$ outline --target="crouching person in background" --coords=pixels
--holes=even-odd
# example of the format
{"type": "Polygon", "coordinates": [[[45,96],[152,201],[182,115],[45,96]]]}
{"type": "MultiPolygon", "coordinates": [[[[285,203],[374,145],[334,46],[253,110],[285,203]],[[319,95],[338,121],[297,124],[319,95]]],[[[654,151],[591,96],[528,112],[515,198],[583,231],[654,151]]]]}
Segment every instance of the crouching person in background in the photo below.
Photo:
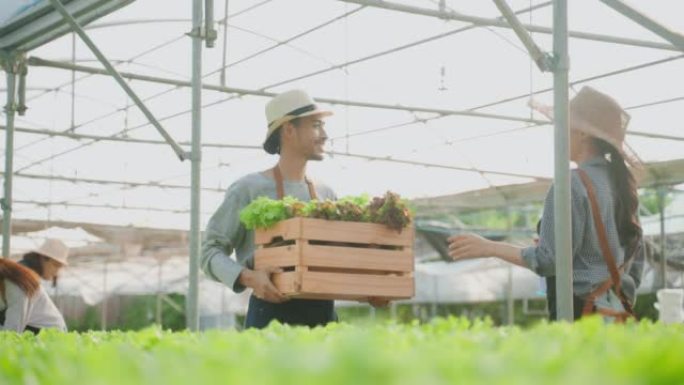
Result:
{"type": "Polygon", "coordinates": [[[66,325],[62,316],[41,285],[39,276],[29,268],[3,257],[0,261],[0,330],[10,330],[18,332],[30,331],[37,334],[42,328],[53,328],[66,331],[66,325]]]}

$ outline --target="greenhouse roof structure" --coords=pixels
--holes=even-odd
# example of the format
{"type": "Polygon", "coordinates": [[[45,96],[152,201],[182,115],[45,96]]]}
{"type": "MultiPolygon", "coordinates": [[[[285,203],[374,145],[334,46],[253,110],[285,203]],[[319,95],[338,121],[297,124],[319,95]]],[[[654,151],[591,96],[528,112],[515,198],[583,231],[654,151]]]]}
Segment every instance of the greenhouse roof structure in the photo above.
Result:
{"type": "Polygon", "coordinates": [[[3,114],[2,130],[12,126],[13,137],[3,145],[13,156],[10,200],[5,201],[5,215],[25,219],[187,229],[197,236],[231,183],[246,173],[267,169],[276,160],[260,149],[266,130],[263,108],[270,96],[292,88],[303,88],[336,113],[327,123],[330,157],[309,167],[310,175],[332,186],[341,195],[394,191],[408,198],[425,199],[479,190],[548,185],[554,176],[554,124],[528,107],[530,100],[553,105],[554,80],[570,88],[570,96],[587,84],[614,96],[631,116],[627,142],[645,165],[669,165],[680,176],[684,141],[681,124],[684,60],[684,23],[678,2],[640,2],[638,11],[620,0],[575,1],[564,9],[565,1],[513,0],[504,1],[398,0],[195,0],[191,3],[111,0],[10,0],[11,6],[0,11],[0,58],[9,80],[1,95],[11,101],[3,114]],[[32,34],[16,20],[40,21],[37,15],[50,11],[42,19],[54,17],[49,33],[32,34]],[[557,75],[567,70],[567,84],[557,75]],[[558,44],[568,37],[567,47],[558,44]]]}

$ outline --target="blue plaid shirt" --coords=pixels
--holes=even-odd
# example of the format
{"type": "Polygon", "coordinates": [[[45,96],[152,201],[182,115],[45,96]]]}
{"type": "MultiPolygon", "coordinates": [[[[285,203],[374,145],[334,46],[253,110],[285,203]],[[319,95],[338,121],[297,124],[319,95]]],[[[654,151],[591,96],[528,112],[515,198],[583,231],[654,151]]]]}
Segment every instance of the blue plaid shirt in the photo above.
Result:
{"type": "MultiPolygon", "coordinates": [[[[593,221],[588,194],[576,170],[571,175],[572,254],[573,258],[573,288],[576,295],[585,296],[610,277],[600,246],[596,228],[593,221]]],[[[615,207],[607,160],[601,157],[595,157],[579,165],[588,175],[592,181],[607,234],[608,242],[619,267],[623,264],[626,257],[624,247],[620,243],[615,218],[615,207]]],[[[545,199],[540,235],[540,240],[538,245],[523,249],[522,257],[528,267],[541,276],[555,276],[554,223],[554,198],[552,185],[545,199]]],[[[636,289],[641,281],[644,259],[641,249],[621,277],[622,286],[626,296],[634,303],[636,289]]]]}

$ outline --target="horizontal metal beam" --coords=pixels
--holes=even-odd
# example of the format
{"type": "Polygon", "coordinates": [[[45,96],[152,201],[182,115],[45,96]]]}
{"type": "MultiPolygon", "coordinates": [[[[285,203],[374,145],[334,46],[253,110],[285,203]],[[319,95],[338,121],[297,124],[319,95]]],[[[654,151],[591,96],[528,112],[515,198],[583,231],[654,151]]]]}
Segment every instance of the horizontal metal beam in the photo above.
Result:
{"type": "MultiPolygon", "coordinates": [[[[684,55],[678,55],[647,62],[596,75],[572,81],[568,84],[572,86],[610,77],[643,69],[658,65],[680,60],[684,57],[684,55]]],[[[474,111],[522,99],[529,99],[531,96],[553,91],[553,88],[546,88],[526,93],[473,107],[468,109],[470,111],[474,111]]]]}
{"type": "MultiPolygon", "coordinates": [[[[50,137],[62,137],[77,140],[90,140],[110,142],[116,142],[138,144],[167,145],[166,141],[147,139],[141,139],[129,137],[95,135],[63,131],[54,131],[42,129],[37,129],[18,127],[14,129],[17,132],[40,135],[44,135],[50,137]]],[[[263,146],[251,145],[243,145],[219,143],[203,143],[202,148],[223,148],[236,149],[263,150],[263,146]]],[[[191,142],[179,142],[179,145],[186,146],[190,146],[191,142]]],[[[7,128],[3,125],[0,125],[0,130],[4,130],[7,128]]]]}
{"type": "MultiPolygon", "coordinates": [[[[127,188],[150,187],[166,189],[176,189],[187,190],[191,186],[173,184],[149,182],[142,182],[126,181],[103,179],[86,178],[78,177],[71,177],[55,175],[28,174],[24,173],[15,173],[13,177],[18,178],[41,180],[56,181],[75,183],[93,184],[104,185],[110,185],[119,186],[127,188]]],[[[210,192],[225,193],[225,189],[203,187],[202,190],[210,192]]],[[[0,176],[4,177],[5,173],[0,171],[0,176]]]]}
{"type": "MultiPolygon", "coordinates": [[[[448,169],[461,171],[474,172],[515,177],[528,178],[539,180],[546,180],[546,178],[534,175],[502,172],[493,170],[478,170],[471,168],[446,165],[422,162],[418,162],[390,157],[382,157],[367,155],[332,151],[327,153],[332,156],[337,156],[357,158],[373,161],[381,161],[393,163],[407,164],[422,167],[430,167],[448,169]]],[[[129,138],[115,138],[103,136],[88,135],[22,128],[16,128],[16,132],[21,132],[50,135],[75,139],[82,138],[96,140],[133,143],[162,145],[166,143],[162,141],[145,140],[129,138]]],[[[115,184],[131,187],[137,187],[139,186],[167,188],[189,188],[188,186],[139,182],[117,181],[47,176],[40,176],[33,174],[18,173],[14,176],[21,177],[28,177],[88,183],[115,184]]],[[[263,147],[257,146],[252,146],[210,143],[203,143],[203,147],[222,148],[233,148],[255,150],[261,151],[263,147]]],[[[203,190],[221,192],[225,191],[220,189],[203,188],[203,190]]],[[[0,126],[0,130],[4,130],[4,126],[0,126]]]]}
{"type": "Polygon", "coordinates": [[[492,170],[488,170],[464,167],[441,164],[428,163],[402,159],[398,159],[391,156],[383,157],[359,154],[340,152],[330,152],[329,154],[336,156],[341,156],[364,159],[371,161],[382,161],[394,163],[405,164],[420,167],[446,169],[459,171],[472,172],[483,174],[487,174],[522,178],[533,179],[539,181],[550,180],[550,178],[543,177],[536,175],[513,173],[492,170]]]}
{"type": "Polygon", "coordinates": [[[604,4],[645,28],[671,43],[682,51],[684,52],[684,36],[681,34],[673,31],[624,2],[619,0],[599,0],[604,4]]]}
{"type": "MultiPolygon", "coordinates": [[[[451,209],[459,211],[473,211],[508,206],[520,206],[530,204],[537,204],[543,201],[544,197],[548,192],[550,182],[534,182],[522,184],[499,186],[496,191],[490,188],[434,197],[413,199],[413,204],[420,210],[434,206],[444,209],[451,209]],[[508,198],[503,200],[502,195],[508,198]]],[[[669,161],[646,163],[644,167],[644,175],[639,180],[639,188],[677,185],[684,182],[684,159],[678,159],[669,161]]]]}
{"type": "MultiPolygon", "coordinates": [[[[98,208],[119,210],[143,211],[173,213],[176,214],[190,214],[190,209],[173,209],[153,207],[119,205],[97,204],[80,203],[64,201],[47,201],[25,200],[14,200],[14,203],[19,204],[33,205],[42,207],[57,206],[88,208],[98,208]]],[[[210,212],[205,212],[202,214],[213,214],[210,212]]]]}
{"type": "Polygon", "coordinates": [[[680,141],[684,141],[684,137],[660,134],[651,133],[639,131],[627,131],[626,133],[627,135],[657,139],[667,140],[680,141]]]}
{"type": "MultiPolygon", "coordinates": [[[[407,164],[415,166],[441,168],[462,171],[474,172],[515,177],[530,178],[538,180],[546,180],[546,178],[527,174],[509,173],[491,170],[477,170],[470,168],[422,162],[417,162],[389,157],[381,157],[366,155],[341,152],[327,152],[332,156],[337,156],[359,158],[371,161],[383,161],[393,163],[407,164]]],[[[41,130],[22,128],[16,128],[16,132],[50,135],[75,139],[88,139],[106,141],[122,142],[144,144],[164,145],[166,143],[162,141],[147,140],[128,138],[114,138],[110,137],[41,130]]],[[[59,180],[88,183],[116,184],[131,187],[150,187],[173,188],[189,188],[189,186],[134,182],[118,181],[108,181],[91,179],[44,176],[45,179],[59,180]]],[[[203,147],[222,148],[235,148],[262,151],[262,146],[253,146],[212,143],[203,143],[203,147]]],[[[38,178],[39,176],[32,174],[19,173],[14,176],[21,177],[31,177],[38,178]]],[[[224,192],[224,190],[207,188],[203,188],[203,190],[210,191],[224,192]]],[[[6,129],[4,126],[0,126],[0,130],[6,129]]]]}
{"type": "MultiPolygon", "coordinates": [[[[336,70],[346,70],[349,66],[356,65],[374,59],[392,54],[414,47],[419,46],[424,44],[468,31],[480,27],[477,25],[470,25],[445,32],[430,36],[375,53],[331,66],[274,83],[262,88],[269,89],[276,87],[310,78],[314,76],[318,76],[336,70]]],[[[550,5],[550,2],[544,2],[515,12],[515,14],[521,14],[530,12],[550,5]]]]}
{"type": "MultiPolygon", "coordinates": [[[[113,142],[149,145],[166,145],[166,142],[158,140],[132,138],[130,137],[118,137],[62,132],[40,129],[36,129],[20,127],[15,127],[15,132],[49,136],[50,137],[62,137],[77,140],[93,140],[107,142],[113,142]]],[[[244,145],[221,143],[203,143],[201,147],[206,148],[241,149],[246,150],[262,150],[262,146],[254,145],[244,145]]],[[[678,141],[684,141],[684,136],[677,136],[635,131],[628,131],[627,135],[656,139],[678,141]]],[[[521,128],[517,128],[510,130],[504,130],[498,133],[490,134],[485,136],[494,136],[516,130],[521,128]]],[[[350,137],[374,132],[376,130],[370,130],[366,132],[351,134],[350,137]]],[[[419,122],[412,121],[396,126],[405,126],[419,122]]],[[[190,142],[179,142],[180,145],[189,146],[190,142]]],[[[0,130],[6,130],[5,125],[0,125],[0,130]]],[[[338,140],[345,138],[344,135],[333,139],[338,140]]],[[[468,139],[478,139],[483,136],[476,136],[468,139]]],[[[389,126],[381,129],[392,128],[395,126],[389,126]]],[[[344,153],[335,153],[335,155],[344,155],[344,153]]],[[[531,125],[526,127],[533,127],[537,125],[531,125]]]]}
{"type": "MultiPolygon", "coordinates": [[[[495,19],[462,14],[450,11],[442,11],[434,9],[421,8],[387,1],[377,0],[338,0],[344,2],[369,6],[384,9],[417,15],[433,17],[445,20],[452,20],[470,23],[482,26],[486,26],[511,29],[511,26],[507,22],[495,19]]],[[[606,35],[577,31],[569,31],[569,36],[575,38],[587,40],[631,46],[675,51],[679,51],[679,48],[670,44],[634,39],[625,38],[618,36],[606,35]]],[[[552,28],[537,25],[527,24],[522,24],[528,32],[532,32],[548,34],[552,34],[552,28]]]]}
{"type": "MultiPolygon", "coordinates": [[[[328,98],[319,98],[315,100],[324,103],[356,107],[429,113],[444,115],[465,116],[501,120],[543,124],[549,122],[545,120],[528,119],[529,118],[460,110],[438,109],[418,106],[396,105],[328,98]]],[[[104,69],[47,60],[36,57],[32,57],[28,59],[28,64],[32,66],[38,66],[68,70],[101,75],[109,75],[104,69]]],[[[143,81],[161,84],[166,84],[181,87],[191,87],[191,82],[187,81],[160,77],[143,75],[127,72],[121,72],[121,77],[131,80],[143,81]]],[[[257,90],[253,90],[217,85],[203,84],[202,89],[233,94],[268,97],[273,97],[278,93],[257,90]]]]}
{"type": "MultiPolygon", "coordinates": [[[[333,156],[338,156],[359,158],[374,161],[382,161],[394,163],[410,164],[415,166],[428,167],[444,168],[463,171],[480,172],[517,177],[540,179],[540,177],[532,175],[509,173],[487,170],[476,170],[469,168],[421,162],[415,162],[408,160],[397,159],[390,157],[381,157],[341,152],[327,152],[333,156]]],[[[75,139],[85,139],[120,142],[162,145],[166,143],[162,141],[147,140],[128,138],[115,138],[103,136],[89,135],[41,130],[22,128],[16,128],[16,132],[50,135],[75,139]]],[[[263,151],[262,146],[233,145],[229,144],[207,143],[203,143],[203,147],[220,148],[233,148],[263,151]]],[[[149,185],[149,187],[182,188],[181,186],[152,184],[148,184],[140,183],[141,186],[149,185]]],[[[113,182],[132,187],[137,182],[113,182]]],[[[19,178],[30,174],[18,173],[19,178]]],[[[79,178],[68,178],[71,179],[79,179],[74,181],[79,181],[88,182],[79,178]]],[[[5,129],[0,124],[0,130],[5,129]]],[[[183,188],[189,188],[185,185],[183,188]]]]}
{"type": "Polygon", "coordinates": [[[684,101],[684,96],[680,96],[680,97],[669,98],[641,104],[630,106],[624,109],[628,110],[634,110],[648,107],[655,106],[677,102],[684,101]]]}
{"type": "MultiPolygon", "coordinates": [[[[15,132],[62,137],[78,140],[81,139],[151,145],[166,145],[166,142],[158,140],[112,137],[82,134],[16,127],[15,132]]],[[[385,157],[355,154],[350,154],[342,152],[330,152],[329,154],[335,156],[343,156],[360,158],[373,161],[383,161],[395,163],[411,164],[415,166],[435,167],[453,169],[464,171],[479,171],[473,169],[428,163],[410,161],[385,157]]],[[[252,150],[261,151],[263,147],[255,145],[238,145],[222,143],[202,143],[203,148],[222,148],[252,150]]],[[[115,184],[133,187],[135,183],[141,186],[169,188],[188,188],[188,186],[163,184],[156,184],[132,182],[120,181],[106,181],[110,184],[115,184]]],[[[628,131],[628,135],[667,140],[684,141],[684,137],[673,136],[640,132],[628,131]]],[[[486,173],[517,177],[533,178],[540,180],[547,179],[530,175],[505,173],[489,170],[478,170],[486,173]]],[[[71,178],[73,182],[94,183],[100,183],[95,180],[88,181],[81,178],[71,178]]],[[[224,192],[221,189],[202,188],[206,191],[224,192]]],[[[30,174],[19,173],[17,176],[22,177],[30,174]]],[[[180,142],[181,145],[189,145],[189,142],[180,142]]],[[[4,130],[6,126],[0,125],[0,130],[4,130]]]]}

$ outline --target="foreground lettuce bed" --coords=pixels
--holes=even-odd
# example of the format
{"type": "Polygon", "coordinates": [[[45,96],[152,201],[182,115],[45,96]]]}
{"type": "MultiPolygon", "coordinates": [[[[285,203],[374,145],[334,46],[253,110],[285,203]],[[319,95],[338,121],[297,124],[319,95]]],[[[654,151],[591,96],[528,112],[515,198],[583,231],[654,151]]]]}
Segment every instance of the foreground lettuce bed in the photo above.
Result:
{"type": "Polygon", "coordinates": [[[684,384],[684,325],[668,326],[646,323],[623,326],[605,325],[598,319],[589,319],[576,324],[544,324],[525,330],[514,328],[496,328],[482,322],[471,323],[461,319],[447,319],[424,325],[378,325],[363,327],[342,324],[311,330],[273,325],[266,331],[186,333],[172,333],[149,329],[140,332],[44,333],[37,337],[27,334],[0,333],[0,384],[132,384],[163,385],[182,384],[385,384],[536,384],[684,384]]]}

